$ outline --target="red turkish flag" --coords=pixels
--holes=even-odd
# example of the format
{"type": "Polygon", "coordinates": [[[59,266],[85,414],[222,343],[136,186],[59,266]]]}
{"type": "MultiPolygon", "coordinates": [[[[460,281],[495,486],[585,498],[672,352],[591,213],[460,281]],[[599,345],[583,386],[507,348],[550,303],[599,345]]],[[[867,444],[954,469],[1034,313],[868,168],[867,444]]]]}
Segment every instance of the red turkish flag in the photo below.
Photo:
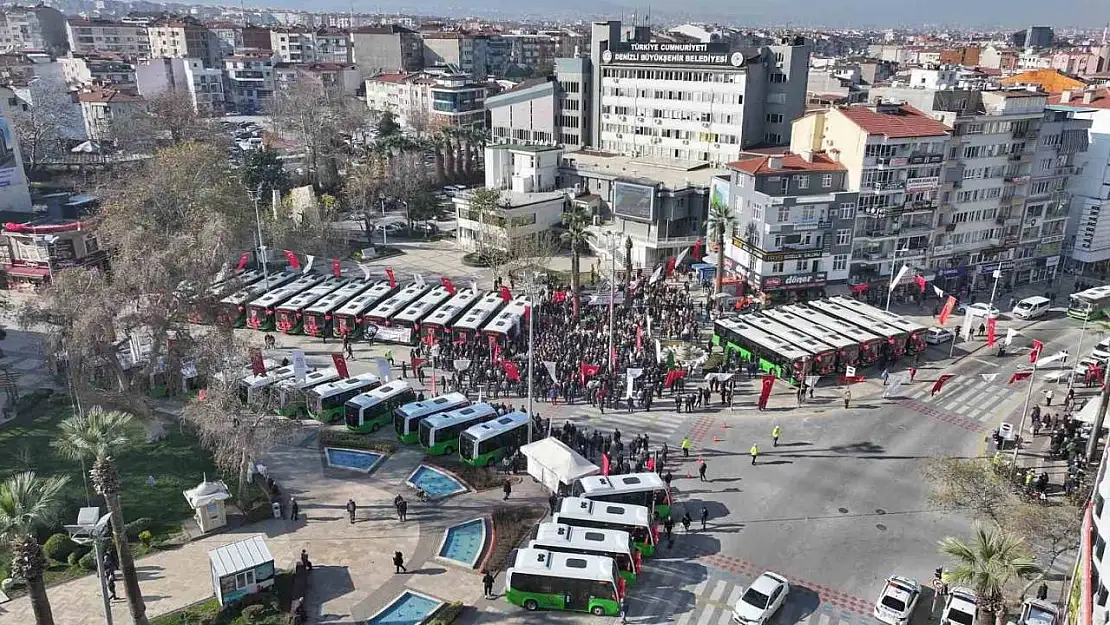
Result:
{"type": "Polygon", "coordinates": [[[603,453],[601,459],[601,472],[603,476],[609,475],[610,467],[610,462],[607,454],[603,453]]]}
{"type": "Polygon", "coordinates": [[[512,299],[511,293],[508,287],[502,286],[499,293],[501,298],[507,303],[512,299]]]}
{"type": "Polygon", "coordinates": [[[489,336],[489,345],[493,364],[499,364],[501,359],[500,358],[500,353],[501,349],[499,344],[498,344],[495,336],[489,336]]]}
{"type": "Polygon", "coordinates": [[[1012,374],[1011,378],[1008,380],[1008,384],[1012,384],[1018,381],[1030,378],[1032,375],[1032,371],[1020,371],[1012,374]]]}
{"type": "Polygon", "coordinates": [[[503,367],[506,374],[506,378],[510,381],[520,381],[520,375],[516,363],[507,360],[503,362],[503,367]]]}
{"type": "Polygon", "coordinates": [[[672,257],[668,258],[665,271],[665,275],[669,276],[673,274],[676,266],[676,257],[672,257]]]}
{"type": "Polygon", "coordinates": [[[916,284],[918,285],[922,293],[924,293],[926,289],[926,281],[923,275],[917,275],[914,279],[916,284]]]}
{"type": "Polygon", "coordinates": [[[585,383],[586,378],[596,375],[600,370],[600,366],[583,363],[580,363],[580,378],[582,383],[585,383]]]}
{"type": "Polygon", "coordinates": [[[995,343],[996,323],[996,318],[989,318],[987,321],[987,346],[993,347],[995,343]]]}
{"type": "Polygon", "coordinates": [[[456,293],[456,289],[451,281],[448,277],[444,276],[441,279],[441,284],[447,291],[452,296],[456,293]]]}
{"type": "Polygon", "coordinates": [[[560,290],[555,292],[552,296],[552,301],[556,303],[560,303],[566,300],[567,296],[566,291],[560,290]]]}
{"type": "Polygon", "coordinates": [[[252,372],[255,375],[261,375],[266,372],[261,348],[251,348],[249,352],[252,372]]]}
{"type": "Polygon", "coordinates": [[[341,264],[339,259],[333,257],[332,262],[332,269],[334,277],[339,278],[341,274],[341,264]]]}
{"type": "Polygon", "coordinates": [[[1034,339],[1032,348],[1030,352],[1029,358],[1030,364],[1034,364],[1037,362],[1040,353],[1043,349],[1044,345],[1041,341],[1034,339]]]}
{"type": "Polygon", "coordinates": [[[942,309],[938,318],[938,324],[941,326],[945,325],[946,321],[956,305],[956,300],[954,296],[949,296],[946,301],[945,305],[942,309]]]}
{"type": "Polygon", "coordinates": [[[771,374],[763,375],[762,381],[761,392],[758,405],[760,409],[764,409],[766,406],[773,388],[775,380],[775,375],[771,374]]]}
{"type": "Polygon", "coordinates": [[[299,259],[295,253],[289,250],[284,250],[283,252],[288,263],[294,270],[299,270],[301,267],[299,259]]]}
{"type": "Polygon", "coordinates": [[[236,270],[238,272],[242,271],[246,266],[249,259],[249,252],[243,252],[240,257],[237,265],[236,270]]]}
{"type": "Polygon", "coordinates": [[[393,269],[391,267],[387,267],[385,270],[386,275],[389,281],[391,289],[396,287],[396,281],[393,269]]]}
{"type": "Polygon", "coordinates": [[[701,238],[700,238],[695,241],[691,253],[692,257],[696,260],[700,260],[700,254],[704,244],[701,238]]]}
{"type": "Polygon", "coordinates": [[[202,401],[206,400],[207,395],[206,393],[206,389],[200,389],[198,392],[198,400],[202,401]]]}
{"type": "Polygon", "coordinates": [[[676,381],[685,377],[687,371],[680,369],[676,369],[668,372],[665,378],[664,386],[668,388],[672,386],[676,381]]]}
{"type": "Polygon", "coordinates": [[[344,357],[339,353],[333,353],[332,356],[333,363],[342,380],[350,377],[344,357]]]}
{"type": "Polygon", "coordinates": [[[934,395],[940,392],[945,382],[955,376],[952,374],[941,374],[938,378],[934,384],[931,391],[931,395],[934,395]]]}
{"type": "Polygon", "coordinates": [[[643,330],[642,326],[638,325],[636,327],[636,347],[637,351],[642,350],[642,346],[643,330]]]}

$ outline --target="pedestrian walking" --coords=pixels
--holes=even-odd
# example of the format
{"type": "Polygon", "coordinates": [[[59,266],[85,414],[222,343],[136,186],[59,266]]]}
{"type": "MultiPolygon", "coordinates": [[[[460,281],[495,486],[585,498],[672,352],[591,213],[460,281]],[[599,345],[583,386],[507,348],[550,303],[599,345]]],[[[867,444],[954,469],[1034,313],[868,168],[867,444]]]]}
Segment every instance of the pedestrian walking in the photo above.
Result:
{"type": "Polygon", "coordinates": [[[401,500],[398,504],[397,509],[399,520],[403,522],[407,520],[407,501],[401,500]]]}
{"type": "Polygon", "coordinates": [[[621,623],[627,623],[628,613],[628,604],[627,595],[621,598],[620,609],[621,623]]]}
{"type": "Polygon", "coordinates": [[[1045,406],[1051,406],[1052,401],[1054,397],[1054,392],[1050,389],[1045,392],[1045,406]]]}
{"type": "Polygon", "coordinates": [[[109,600],[119,600],[116,593],[115,582],[115,576],[114,572],[108,572],[106,576],[106,580],[107,590],[109,594],[109,600]]]}
{"type": "Polygon", "coordinates": [[[773,447],[777,447],[778,442],[781,435],[782,431],[780,426],[776,424],[773,428],[772,431],[773,447]]]}
{"type": "Polygon", "coordinates": [[[690,438],[687,436],[683,438],[681,443],[681,447],[684,459],[689,457],[689,451],[692,444],[690,438]]]}
{"type": "Polygon", "coordinates": [[[352,525],[355,521],[356,511],[356,505],[353,499],[349,499],[346,505],[346,509],[349,517],[349,521],[352,525]]]}
{"type": "Polygon", "coordinates": [[[353,347],[349,335],[345,334],[343,336],[343,349],[347,355],[348,360],[354,360],[353,347]]]}
{"type": "Polygon", "coordinates": [[[507,500],[510,496],[511,492],[511,483],[509,479],[505,479],[503,485],[503,489],[504,495],[503,500],[507,500]]]}
{"type": "Polygon", "coordinates": [[[483,577],[482,579],[484,595],[487,598],[493,598],[493,586],[495,579],[493,575],[487,570],[483,572],[483,577]]]}
{"type": "Polygon", "coordinates": [[[917,372],[917,369],[913,367],[912,366],[909,370],[909,378],[911,383],[913,382],[917,372]]]}
{"type": "Polygon", "coordinates": [[[706,530],[707,526],[707,522],[709,517],[709,513],[707,507],[703,506],[701,510],[701,522],[702,530],[706,530]]]}
{"type": "Polygon", "coordinates": [[[291,520],[296,521],[299,519],[299,506],[295,498],[296,497],[290,497],[290,508],[291,520]]]}
{"type": "Polygon", "coordinates": [[[395,574],[401,573],[402,571],[407,572],[407,570],[404,565],[403,555],[401,551],[396,551],[393,557],[393,563],[395,567],[395,574]]]}
{"type": "Polygon", "coordinates": [[[673,474],[669,471],[667,471],[663,478],[668,490],[670,489],[673,478],[673,474]]]}
{"type": "Polygon", "coordinates": [[[681,522],[684,528],[684,533],[688,534],[689,532],[690,524],[692,523],[692,519],[687,510],[682,517],[681,522]]]}
{"type": "Polygon", "coordinates": [[[708,481],[706,477],[707,465],[704,460],[700,462],[698,470],[699,476],[700,481],[704,482],[708,481]]]}
{"type": "Polygon", "coordinates": [[[556,495],[553,493],[549,496],[548,500],[550,512],[552,514],[554,514],[555,509],[558,499],[556,495]]]}
{"type": "Polygon", "coordinates": [[[753,444],[750,449],[751,461],[751,465],[756,465],[757,457],[760,451],[758,444],[753,444]]]}
{"type": "Polygon", "coordinates": [[[844,405],[845,409],[849,409],[851,398],[852,400],[852,395],[850,389],[846,389],[843,396],[844,405]]]}
{"type": "Polygon", "coordinates": [[[664,529],[667,537],[670,541],[672,538],[674,522],[672,518],[669,515],[664,521],[664,529]]]}

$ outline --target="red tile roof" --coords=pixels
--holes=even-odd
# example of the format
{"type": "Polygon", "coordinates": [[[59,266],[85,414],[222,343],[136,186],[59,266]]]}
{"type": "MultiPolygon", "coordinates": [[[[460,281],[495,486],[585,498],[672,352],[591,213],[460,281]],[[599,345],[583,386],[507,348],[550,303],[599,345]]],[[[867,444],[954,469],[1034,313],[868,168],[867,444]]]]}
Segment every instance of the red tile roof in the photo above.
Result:
{"type": "Polygon", "coordinates": [[[1110,109],[1110,88],[1099,88],[1094,91],[1090,103],[1083,103],[1084,93],[1081,91],[1073,91],[1068,102],[1065,103],[1061,102],[1061,95],[1057,94],[1053,95],[1048,98],[1047,104],[1070,106],[1081,108],[1085,107],[1089,108],[1110,109]]]}
{"type": "Polygon", "coordinates": [[[812,162],[805,160],[800,154],[785,154],[781,156],[781,165],[776,169],[769,168],[768,163],[773,156],[756,156],[729,163],[728,167],[733,170],[745,172],[754,175],[780,175],[784,173],[811,171],[842,171],[847,170],[844,166],[822,153],[813,153],[812,162]]]}
{"type": "Polygon", "coordinates": [[[407,81],[412,74],[406,73],[395,73],[393,74],[382,74],[374,77],[368,80],[376,82],[391,83],[395,83],[399,84],[407,81]]]}
{"type": "Polygon", "coordinates": [[[106,88],[79,92],[77,96],[79,102],[92,103],[121,103],[140,102],[145,99],[136,92],[106,88]]]}
{"type": "Polygon", "coordinates": [[[911,106],[904,104],[890,112],[877,112],[872,106],[862,105],[840,107],[836,109],[870,135],[881,135],[891,138],[942,136],[949,134],[951,129],[942,123],[927,116],[911,106]]]}

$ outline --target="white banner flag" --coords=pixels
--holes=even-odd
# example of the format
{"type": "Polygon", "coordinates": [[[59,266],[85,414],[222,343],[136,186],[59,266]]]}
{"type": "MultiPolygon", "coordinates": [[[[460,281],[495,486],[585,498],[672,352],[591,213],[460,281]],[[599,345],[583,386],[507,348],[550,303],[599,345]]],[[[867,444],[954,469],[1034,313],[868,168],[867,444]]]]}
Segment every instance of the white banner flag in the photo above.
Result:
{"type": "Polygon", "coordinates": [[[678,256],[675,262],[675,266],[676,268],[680,267],[682,263],[688,252],[690,252],[690,246],[681,252],[678,256]]]}
{"type": "Polygon", "coordinates": [[[469,367],[471,363],[471,359],[457,359],[453,361],[453,366],[455,370],[459,372],[466,371],[469,367]]]}
{"type": "Polygon", "coordinates": [[[896,288],[905,275],[909,270],[909,266],[907,264],[903,264],[896,276],[891,282],[889,286],[889,290],[892,291],[896,288]]]}
{"type": "Polygon", "coordinates": [[[932,286],[932,287],[937,297],[943,297],[944,295],[944,291],[935,285],[932,286]]]}
{"type": "Polygon", "coordinates": [[[477,295],[479,291],[478,290],[478,285],[477,280],[471,279],[470,282],[470,288],[475,295],[477,295]]]}
{"type": "Polygon", "coordinates": [[[556,363],[553,361],[544,361],[543,364],[545,367],[551,378],[552,382],[557,382],[556,369],[556,363]]]}
{"type": "Polygon", "coordinates": [[[1005,342],[1006,346],[1010,346],[1017,333],[1013,328],[1008,328],[1007,333],[1005,338],[1005,342]]]}
{"type": "Polygon", "coordinates": [[[631,378],[635,379],[639,377],[643,374],[643,368],[627,368],[626,371],[626,375],[630,376],[631,378]]]}
{"type": "Polygon", "coordinates": [[[303,270],[303,273],[307,274],[310,271],[315,258],[315,256],[311,255],[306,255],[307,261],[303,270]]]}
{"type": "Polygon", "coordinates": [[[846,366],[845,371],[845,376],[848,377],[855,377],[856,373],[856,368],[853,366],[846,366]]]}
{"type": "Polygon", "coordinates": [[[296,380],[301,381],[305,380],[307,372],[307,365],[304,352],[301,350],[293,350],[292,355],[292,363],[294,371],[294,376],[296,380]]]}
{"type": "Polygon", "coordinates": [[[648,314],[647,318],[646,331],[649,338],[652,336],[652,316],[648,314]]]}
{"type": "Polygon", "coordinates": [[[633,390],[635,377],[631,374],[631,370],[626,370],[626,389],[624,399],[629,399],[633,397],[633,390]]]}
{"type": "Polygon", "coordinates": [[[988,383],[992,382],[997,378],[999,374],[995,373],[989,374],[980,374],[982,379],[988,383]]]}
{"type": "Polygon", "coordinates": [[[883,394],[884,397],[890,397],[896,395],[901,385],[908,380],[908,376],[900,373],[888,377],[887,385],[884,389],[883,394]]]}
{"type": "Polygon", "coordinates": [[[378,369],[378,376],[382,383],[384,384],[390,381],[391,377],[391,368],[387,359],[383,357],[377,357],[373,359],[378,369]]]}
{"type": "Polygon", "coordinates": [[[805,379],[805,383],[807,387],[815,388],[821,376],[807,376],[805,379]]]}
{"type": "Polygon", "coordinates": [[[1000,269],[996,268],[992,273],[992,277],[996,280],[1000,278],[1001,274],[1000,269]]]}
{"type": "Polygon", "coordinates": [[[414,274],[414,282],[418,287],[423,288],[426,286],[425,280],[421,274],[414,274]]]}
{"type": "Polygon", "coordinates": [[[371,277],[371,272],[369,264],[358,264],[358,266],[362,271],[364,275],[364,280],[370,281],[371,277]]]}
{"type": "Polygon", "coordinates": [[[661,265],[654,271],[649,281],[650,284],[654,284],[659,280],[662,275],[663,269],[664,267],[661,265]]]}
{"type": "Polygon", "coordinates": [[[969,312],[965,312],[963,323],[961,330],[961,336],[966,340],[970,340],[972,333],[972,327],[976,317],[969,312]]]}

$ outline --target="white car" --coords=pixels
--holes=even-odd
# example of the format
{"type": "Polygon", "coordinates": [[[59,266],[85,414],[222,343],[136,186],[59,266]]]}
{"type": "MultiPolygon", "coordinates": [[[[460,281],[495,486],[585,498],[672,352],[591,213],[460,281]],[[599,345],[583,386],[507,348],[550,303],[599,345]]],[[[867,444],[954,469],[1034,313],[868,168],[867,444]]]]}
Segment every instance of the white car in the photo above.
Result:
{"type": "Polygon", "coordinates": [[[946,329],[938,327],[934,327],[929,329],[925,337],[926,343],[935,345],[947,342],[953,340],[954,333],[946,329]]]}
{"type": "Polygon", "coordinates": [[[999,309],[986,303],[975,303],[966,306],[962,304],[957,307],[957,313],[964,314],[969,314],[973,316],[987,316],[989,310],[990,318],[997,318],[1000,313],[999,309]]]}
{"type": "Polygon", "coordinates": [[[939,625],[976,625],[977,617],[976,596],[970,589],[962,587],[956,587],[951,589],[946,601],[939,625]]]}
{"type": "Polygon", "coordinates": [[[1045,601],[1036,599],[1028,599],[1023,603],[1019,625],[1058,625],[1060,620],[1059,610],[1053,605],[1045,601]]]}
{"type": "Polygon", "coordinates": [[[917,580],[895,575],[887,578],[872,615],[878,620],[889,625],[907,625],[910,621],[921,594],[921,587],[917,580]]]}
{"type": "Polygon", "coordinates": [[[778,609],[782,606],[790,588],[788,580],[782,576],[772,572],[764,572],[750,585],[734,606],[732,612],[732,620],[742,625],[763,625],[768,622],[778,609]]]}

